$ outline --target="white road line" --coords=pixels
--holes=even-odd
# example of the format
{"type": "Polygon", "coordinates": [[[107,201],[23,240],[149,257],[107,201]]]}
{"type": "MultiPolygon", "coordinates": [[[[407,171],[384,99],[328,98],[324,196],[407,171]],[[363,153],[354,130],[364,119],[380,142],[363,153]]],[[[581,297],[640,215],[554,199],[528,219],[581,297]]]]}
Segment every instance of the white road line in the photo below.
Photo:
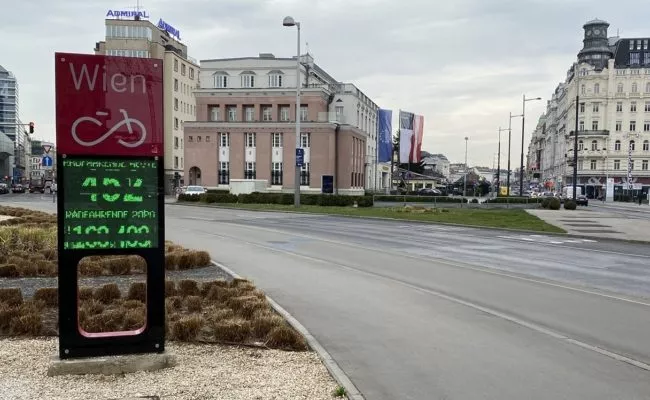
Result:
{"type": "Polygon", "coordinates": [[[464,300],[433,290],[424,288],[390,277],[339,263],[285,250],[278,249],[257,243],[245,241],[225,235],[210,233],[212,235],[237,241],[239,243],[243,243],[300,258],[337,267],[381,279],[391,281],[397,284],[453,302],[485,313],[508,321],[546,335],[603,355],[629,364],[645,370],[650,371],[650,365],[646,364],[642,362],[598,347],[576,339],[536,324],[518,318],[490,308],[486,307],[464,300]]]}

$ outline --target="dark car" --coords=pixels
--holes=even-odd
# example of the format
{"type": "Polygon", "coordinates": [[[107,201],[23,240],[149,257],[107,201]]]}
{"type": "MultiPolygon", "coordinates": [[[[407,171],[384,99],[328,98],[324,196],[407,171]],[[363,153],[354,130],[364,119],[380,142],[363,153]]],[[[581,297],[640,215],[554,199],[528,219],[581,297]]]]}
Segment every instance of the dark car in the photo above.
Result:
{"type": "Polygon", "coordinates": [[[442,192],[440,190],[432,188],[423,188],[417,191],[418,195],[427,196],[438,196],[442,195],[442,192]]]}
{"type": "Polygon", "coordinates": [[[580,195],[576,197],[576,205],[579,205],[588,206],[588,198],[584,195],[580,195]]]}
{"type": "Polygon", "coordinates": [[[15,193],[25,193],[25,187],[19,183],[12,188],[12,192],[15,193]]]}

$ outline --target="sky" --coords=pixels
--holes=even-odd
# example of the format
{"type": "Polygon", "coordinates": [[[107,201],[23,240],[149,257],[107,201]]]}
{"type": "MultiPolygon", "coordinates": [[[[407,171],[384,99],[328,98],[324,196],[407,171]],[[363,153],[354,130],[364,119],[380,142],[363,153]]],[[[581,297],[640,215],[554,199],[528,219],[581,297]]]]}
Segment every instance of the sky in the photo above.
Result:
{"type": "MultiPolygon", "coordinates": [[[[155,23],[161,18],[179,30],[190,56],[200,59],[252,56],[267,52],[283,58],[295,55],[295,30],[282,27],[283,16],[290,15],[301,22],[302,48],[307,45],[317,64],[339,81],[353,83],[382,108],[394,110],[394,128],[398,110],[407,110],[424,116],[423,151],[445,154],[451,162],[464,162],[466,136],[469,164],[492,167],[496,162],[499,127],[508,128],[509,113],[522,114],[522,95],[543,99],[526,103],[525,153],[532,133],[555,87],[562,81],[582,46],[583,24],[594,17],[610,22],[609,35],[627,37],[650,36],[647,26],[647,0],[455,0],[451,1],[419,0],[141,0],[140,5],[155,23]]],[[[133,9],[137,0],[31,0],[11,2],[9,10],[16,17],[3,19],[0,30],[3,41],[0,64],[15,74],[20,84],[20,115],[23,122],[35,121],[37,138],[51,140],[55,138],[54,77],[54,52],[92,53],[96,42],[105,39],[104,20],[108,9],[133,9]]],[[[512,119],[512,164],[518,166],[521,149],[521,118],[512,119]]],[[[507,132],[502,132],[502,168],[507,160],[507,132]]]]}

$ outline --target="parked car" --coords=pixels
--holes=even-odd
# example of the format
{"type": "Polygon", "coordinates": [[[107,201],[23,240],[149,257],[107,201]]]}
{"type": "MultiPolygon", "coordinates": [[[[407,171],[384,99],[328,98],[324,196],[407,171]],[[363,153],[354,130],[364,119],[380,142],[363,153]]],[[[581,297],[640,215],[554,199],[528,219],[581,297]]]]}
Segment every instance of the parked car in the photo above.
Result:
{"type": "Polygon", "coordinates": [[[442,195],[442,191],[439,190],[434,188],[423,188],[418,190],[418,195],[427,196],[440,196],[442,195]]]}
{"type": "Polygon", "coordinates": [[[21,184],[17,184],[12,188],[12,192],[15,193],[25,193],[25,187],[21,184]]]}
{"type": "Polygon", "coordinates": [[[189,186],[181,193],[183,194],[193,196],[197,196],[202,194],[207,193],[207,189],[201,186],[189,186]]]}
{"type": "Polygon", "coordinates": [[[581,205],[588,206],[588,198],[584,195],[578,195],[576,199],[576,205],[581,205]]]}
{"type": "Polygon", "coordinates": [[[3,183],[0,183],[0,194],[7,194],[9,193],[9,189],[7,184],[3,183]]]}

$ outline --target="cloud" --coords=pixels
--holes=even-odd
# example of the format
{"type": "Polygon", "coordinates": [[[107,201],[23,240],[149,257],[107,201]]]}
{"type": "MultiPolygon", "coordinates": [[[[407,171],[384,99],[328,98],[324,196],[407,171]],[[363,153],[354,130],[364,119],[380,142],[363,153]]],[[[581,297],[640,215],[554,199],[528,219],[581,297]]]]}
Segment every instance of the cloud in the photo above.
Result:
{"type": "MultiPolygon", "coordinates": [[[[200,59],[227,57],[254,56],[261,52],[270,52],[282,57],[295,54],[295,30],[281,26],[284,16],[291,15],[302,23],[302,45],[307,42],[319,65],[338,80],[354,83],[382,107],[408,110],[425,115],[425,150],[445,154],[454,162],[464,159],[464,137],[469,135],[470,163],[492,165],[492,155],[497,150],[497,129],[508,125],[508,112],[521,113],[521,94],[544,97],[544,101],[527,103],[526,133],[529,137],[551,94],[582,47],[582,24],[595,17],[611,21],[610,35],[620,28],[622,35],[649,36],[642,10],[646,3],[640,0],[620,0],[615,3],[596,0],[457,0],[444,2],[427,0],[236,0],[151,0],[144,4],[154,22],[161,18],[178,28],[191,56],[200,59]]],[[[37,136],[54,139],[54,96],[53,55],[55,51],[92,53],[96,42],[103,39],[105,10],[117,8],[114,1],[32,0],[12,2],[12,18],[5,18],[0,28],[3,39],[3,66],[15,73],[20,82],[21,118],[37,122],[37,136]]],[[[514,124],[512,149],[520,149],[520,122],[518,118],[514,124]]]]}

